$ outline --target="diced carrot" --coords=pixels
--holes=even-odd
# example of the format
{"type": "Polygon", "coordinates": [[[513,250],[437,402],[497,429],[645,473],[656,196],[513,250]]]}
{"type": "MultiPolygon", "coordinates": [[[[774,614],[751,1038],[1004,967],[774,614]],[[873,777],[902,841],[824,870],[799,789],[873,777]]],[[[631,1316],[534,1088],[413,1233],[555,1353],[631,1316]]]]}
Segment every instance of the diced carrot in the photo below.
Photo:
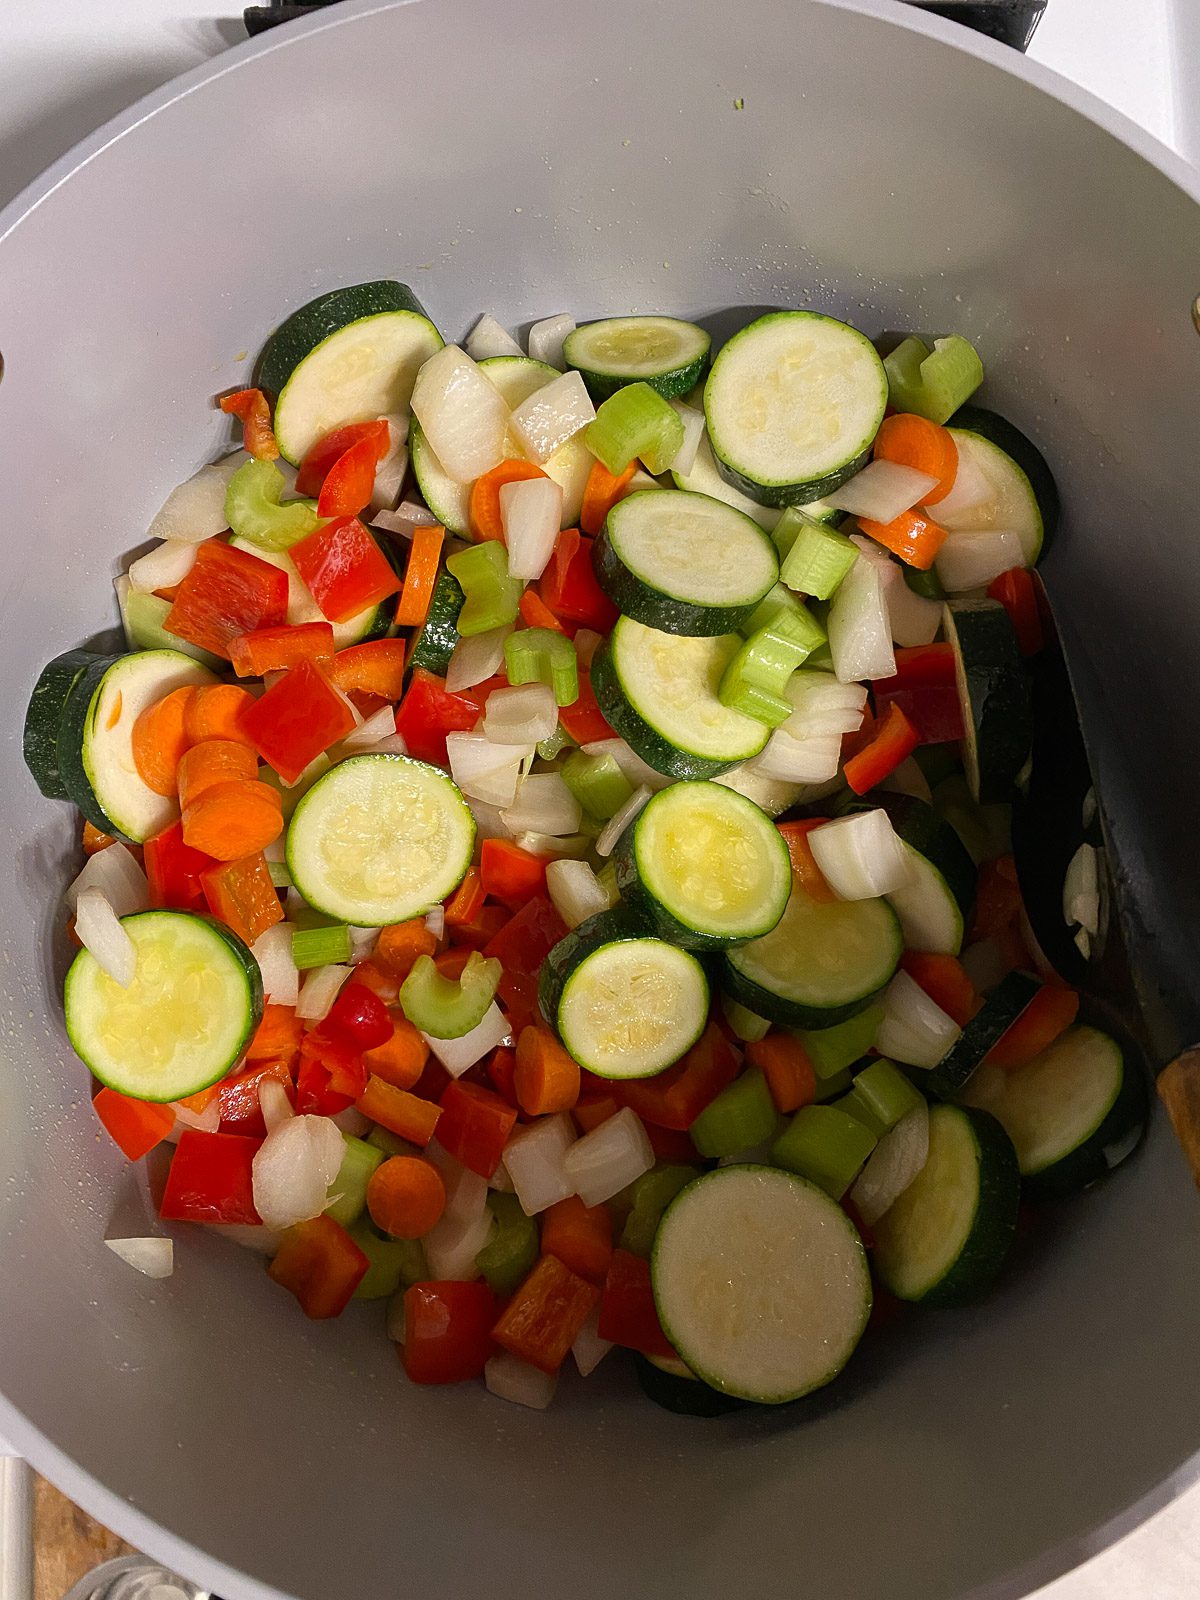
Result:
{"type": "Polygon", "coordinates": [[[302,659],[325,665],[332,659],[334,654],[334,639],[332,625],[327,622],[314,622],[261,628],[234,637],[229,644],[230,663],[238,677],[260,677],[269,672],[288,669],[302,659]]]}
{"type": "Polygon", "coordinates": [[[524,590],[519,601],[519,610],[522,621],[529,627],[538,627],[564,634],[570,632],[549,608],[533,588],[529,587],[524,590]]]}
{"type": "Polygon", "coordinates": [[[418,957],[422,955],[434,955],[437,949],[437,940],[422,918],[414,918],[405,922],[386,926],[380,930],[372,958],[374,964],[384,972],[402,981],[407,977],[418,957]]]}
{"type": "Polygon", "coordinates": [[[177,1104],[197,1115],[202,1115],[213,1102],[219,1099],[220,1091],[220,1084],[214,1084],[192,1095],[180,1098],[177,1104]]]}
{"type": "Polygon", "coordinates": [[[304,1032],[303,1023],[292,1007],[268,1002],[264,1008],[263,1019],[246,1049],[246,1061],[281,1060],[293,1065],[298,1058],[304,1032]]]}
{"type": "Polygon", "coordinates": [[[362,984],[375,994],[389,1006],[395,1004],[398,998],[400,983],[391,973],[386,972],[372,961],[368,960],[357,964],[355,970],[355,981],[362,984]]]}
{"type": "Polygon", "coordinates": [[[114,836],[98,829],[88,820],[84,818],[82,830],[82,846],[85,856],[89,857],[100,852],[117,842],[114,836]]]}
{"type": "Polygon", "coordinates": [[[406,650],[405,640],[396,638],[373,640],[341,650],[334,657],[329,673],[334,684],[344,692],[367,692],[382,701],[397,701],[403,693],[406,650]]]}
{"type": "Polygon", "coordinates": [[[485,1070],[486,1076],[494,1089],[510,1106],[519,1110],[515,1089],[515,1051],[510,1047],[498,1046],[489,1058],[485,1070]]]}
{"type": "Polygon", "coordinates": [[[932,567],[938,552],[948,536],[947,530],[916,509],[904,512],[887,524],[860,517],[859,524],[863,533],[898,556],[900,560],[919,570],[927,570],[932,567]]]}
{"type": "Polygon", "coordinates": [[[580,1091],[580,1071],[577,1063],[546,1029],[532,1024],[523,1028],[517,1041],[515,1087],[519,1105],[530,1115],[544,1115],[572,1109],[578,1100],[580,1091]]]}
{"type": "Polygon", "coordinates": [[[546,473],[532,462],[517,457],[504,460],[474,481],[469,499],[468,517],[471,534],[475,541],[498,540],[503,541],[503,525],[501,512],[500,491],[506,484],[546,477],[546,473]]]}
{"type": "Polygon", "coordinates": [[[631,462],[623,473],[614,477],[601,462],[597,460],[592,465],[584,490],[579,520],[580,529],[583,533],[594,536],[599,534],[611,509],[621,499],[636,470],[636,462],[631,462]]]}
{"type": "Polygon", "coordinates": [[[741,1059],[711,1019],[699,1040],[679,1062],[651,1078],[626,1080],[612,1085],[612,1092],[647,1124],[647,1132],[654,1144],[654,1127],[684,1132],[707,1105],[737,1077],[741,1059]]]}
{"type": "Polygon", "coordinates": [[[812,1102],[816,1092],[816,1079],[812,1063],[798,1038],[785,1031],[773,1029],[760,1040],[748,1043],[745,1050],[746,1060],[761,1070],[769,1088],[777,1110],[782,1113],[790,1113],[812,1102]]]}
{"type": "Polygon", "coordinates": [[[184,843],[220,861],[235,861],[262,851],[282,833],[284,824],[278,790],[256,780],[237,780],[214,785],[182,813],[184,843]]]}
{"type": "Polygon", "coordinates": [[[572,1108],[572,1115],[582,1135],[592,1131],[617,1113],[621,1108],[619,1102],[612,1096],[582,1095],[572,1108]]]}
{"type": "Polygon", "coordinates": [[[793,871],[809,897],[817,903],[832,904],[837,898],[827,883],[814,857],[807,835],[829,819],[823,818],[814,818],[778,823],[779,830],[787,844],[793,871]]]}
{"type": "Polygon", "coordinates": [[[470,920],[449,926],[448,936],[455,945],[481,950],[504,928],[510,918],[511,912],[502,905],[485,902],[470,920]]]}
{"type": "Polygon", "coordinates": [[[219,684],[197,690],[185,709],[184,730],[189,745],[208,740],[230,740],[251,743],[240,726],[242,714],[255,702],[247,690],[237,685],[219,684]]]}
{"type": "Polygon", "coordinates": [[[175,690],[141,712],[134,723],[131,739],[132,756],[139,776],[156,794],[174,798],[176,791],[176,775],[181,760],[192,741],[187,731],[187,709],[198,693],[194,686],[185,686],[175,690]]]}
{"type": "Polygon", "coordinates": [[[440,1107],[412,1093],[400,1089],[377,1075],[372,1075],[356,1103],[359,1110],[370,1119],[412,1143],[424,1147],[432,1137],[441,1114],[440,1107]]]}
{"type": "Polygon", "coordinates": [[[613,1253],[612,1220],[604,1204],[587,1207],[578,1195],[573,1195],[549,1207],[543,1214],[541,1242],[542,1253],[553,1256],[582,1277],[594,1282],[603,1282],[613,1253]]]}
{"type": "Polygon", "coordinates": [[[178,766],[177,779],[179,799],[182,807],[192,806],[204,792],[219,783],[256,778],[258,770],[257,756],[249,745],[236,741],[224,739],[208,739],[192,746],[184,754],[178,766]]]}
{"type": "Polygon", "coordinates": [[[397,602],[395,619],[398,626],[419,627],[424,623],[437,581],[441,553],[445,538],[445,530],[440,525],[419,526],[414,529],[401,593],[397,602]]]}
{"type": "Polygon", "coordinates": [[[901,967],[935,1003],[961,1027],[965,1027],[978,1011],[981,1001],[970,978],[957,958],[948,954],[908,950],[901,956],[901,967]]]}
{"type": "Polygon", "coordinates": [[[367,1190],[367,1207],[372,1220],[381,1231],[395,1238],[417,1239],[430,1231],[442,1217],[446,1203],[445,1185],[440,1171],[427,1160],[410,1156],[393,1156],[381,1163],[370,1178],[367,1190]]]}
{"type": "Polygon", "coordinates": [[[1045,984],[992,1048],[985,1059],[991,1064],[1007,1070],[1013,1070],[1025,1066],[1050,1045],[1076,1020],[1079,1008],[1079,996],[1076,991],[1057,984],[1045,984]]]}
{"type": "Polygon", "coordinates": [[[175,1123],[174,1111],[167,1105],[139,1101],[104,1086],[98,1091],[93,1101],[93,1107],[103,1126],[127,1158],[132,1161],[138,1160],[161,1142],[175,1123]]]}
{"type": "Polygon", "coordinates": [[[1007,855],[982,864],[979,873],[971,937],[978,939],[997,936],[1004,932],[1018,916],[1022,908],[1022,900],[1017,878],[1014,857],[1007,855]]]}
{"type": "Polygon", "coordinates": [[[283,920],[283,911],[261,849],[242,858],[224,860],[200,874],[200,882],[211,912],[248,945],[252,945],[270,927],[283,920]]]}
{"type": "Polygon", "coordinates": [[[459,947],[445,950],[434,957],[435,964],[442,976],[448,979],[456,980],[460,978],[473,952],[470,947],[459,947]]]}
{"type": "Polygon", "coordinates": [[[548,1373],[556,1372],[568,1353],[583,1324],[600,1297],[599,1289],[566,1266],[553,1255],[543,1254],[509,1301],[493,1329],[493,1337],[504,1349],[548,1373]]]}
{"type": "Polygon", "coordinates": [[[479,870],[472,865],[467,871],[458,888],[445,904],[445,922],[447,927],[452,928],[461,924],[470,924],[482,908],[486,897],[479,870]]]}
{"type": "Polygon", "coordinates": [[[958,467],[958,449],[948,429],[916,414],[897,413],[885,418],[876,436],[873,448],[874,458],[909,467],[938,480],[936,485],[918,503],[927,506],[938,503],[948,494],[954,483],[958,467]]]}
{"type": "MultiPolygon", "coordinates": [[[[388,1084],[400,1090],[411,1090],[420,1080],[429,1052],[429,1047],[420,1033],[406,1018],[393,1016],[393,1033],[390,1040],[363,1053],[364,1060],[370,1072],[388,1084]]],[[[356,980],[361,979],[361,965],[356,971],[356,980]]]]}

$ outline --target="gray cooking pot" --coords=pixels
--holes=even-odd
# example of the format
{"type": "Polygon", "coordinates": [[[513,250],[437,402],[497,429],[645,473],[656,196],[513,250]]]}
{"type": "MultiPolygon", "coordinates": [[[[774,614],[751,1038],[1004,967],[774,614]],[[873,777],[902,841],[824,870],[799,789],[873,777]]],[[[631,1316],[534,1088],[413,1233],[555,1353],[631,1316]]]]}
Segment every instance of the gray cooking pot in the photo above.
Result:
{"type": "Polygon", "coordinates": [[[724,318],[723,309],[811,303],[878,329],[963,330],[982,346],[992,402],[1038,438],[1058,471],[1068,513],[1048,572],[1057,601],[1099,670],[1087,717],[1104,750],[1102,781],[1122,782],[1121,754],[1139,786],[1133,861],[1174,1001],[1200,989],[1193,772],[1200,736],[1197,672],[1200,341],[1191,318],[1200,283],[1200,195],[1194,174],[1126,122],[1051,74],[945,22],[871,0],[751,0],[704,13],[690,0],[564,7],[555,0],[359,3],[234,52],[145,102],[63,162],[0,219],[0,487],[5,547],[0,607],[5,713],[0,893],[6,923],[0,1037],[0,1430],[102,1521],[232,1600],[558,1595],[706,1597],[753,1592],[837,1600],[944,1600],[1018,1594],[1100,1547],[1187,1481],[1200,1443],[1200,1209],[1164,1124],[1118,1179],[1053,1214],[1021,1270],[979,1309],[911,1318],[867,1346],[840,1383],[804,1408],[704,1422],[671,1417],[642,1402],[615,1361],[542,1416],[503,1405],[473,1386],[437,1392],[407,1385],[370,1307],[331,1325],[306,1325],[249,1253],[181,1229],[172,1280],[144,1281],[101,1246],[126,1175],[95,1124],[60,1022],[61,910],[75,834],[67,809],[40,801],[20,762],[19,720],[39,665],[114,617],[110,580],[167,490],[230,437],[209,398],[247,376],[248,359],[283,312],[329,286],[389,274],[409,279],[450,334],[485,307],[511,325],[568,308],[580,317],[639,308],[724,318]]]}

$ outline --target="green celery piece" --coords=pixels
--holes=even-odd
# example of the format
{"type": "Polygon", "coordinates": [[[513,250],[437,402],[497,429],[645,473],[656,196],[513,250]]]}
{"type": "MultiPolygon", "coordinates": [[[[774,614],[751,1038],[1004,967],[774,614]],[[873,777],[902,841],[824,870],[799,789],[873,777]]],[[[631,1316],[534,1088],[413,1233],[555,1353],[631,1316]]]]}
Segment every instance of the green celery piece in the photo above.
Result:
{"type": "Polygon", "coordinates": [[[852,1088],[852,1071],[847,1067],[827,1079],[817,1078],[814,1099],[815,1103],[822,1104],[832,1102],[842,1096],[852,1088]]]}
{"type": "Polygon", "coordinates": [[[657,1165],[634,1181],[624,1193],[629,1202],[629,1209],[620,1238],[620,1248],[648,1259],[662,1217],[667,1207],[688,1183],[700,1175],[700,1169],[691,1165],[666,1163],[657,1165]]]}
{"type": "Polygon", "coordinates": [[[601,404],[583,436],[588,449],[615,475],[620,475],[637,458],[641,459],[652,476],[667,471],[683,444],[684,432],[682,420],[665,399],[644,382],[636,382],[623,387],[601,404]]]}
{"type": "Polygon", "coordinates": [[[535,1265],[539,1251],[539,1237],[536,1221],[524,1213],[515,1195],[493,1193],[488,1195],[488,1204],[497,1222],[489,1242],[477,1253],[476,1266],[493,1292],[502,1297],[513,1293],[535,1265]]]}
{"type": "Polygon", "coordinates": [[[322,526],[324,521],[316,514],[316,502],[302,499],[280,504],[287,482],[272,461],[250,460],[234,473],[228,484],[225,503],[226,520],[234,535],[271,551],[286,550],[322,526]]]}
{"type": "Polygon", "coordinates": [[[619,888],[617,884],[616,864],[609,856],[596,870],[597,881],[609,897],[614,905],[619,900],[619,888]]]}
{"type": "Polygon", "coordinates": [[[921,415],[922,391],[921,364],[930,354],[928,347],[918,338],[909,335],[883,360],[889,388],[889,403],[896,411],[921,415]]]}
{"type": "Polygon", "coordinates": [[[632,795],[633,789],[611,754],[600,752],[589,754],[577,749],[562,763],[561,776],[586,813],[597,820],[606,821],[616,814],[632,795]]]}
{"type": "Polygon", "coordinates": [[[153,593],[134,592],[125,580],[118,588],[119,607],[127,643],[132,650],[169,648],[193,658],[214,672],[223,674],[229,670],[229,663],[166,630],[165,622],[172,608],[171,602],[153,593]]]}
{"type": "Polygon", "coordinates": [[[875,1004],[835,1027],[819,1030],[801,1031],[798,1036],[819,1079],[832,1078],[865,1056],[873,1045],[883,1018],[883,1008],[875,1004]]]}
{"type": "Polygon", "coordinates": [[[267,864],[270,877],[274,887],[286,889],[293,886],[293,881],[286,862],[270,861],[267,864]]]}
{"type": "Polygon", "coordinates": [[[354,1299],[371,1300],[386,1298],[428,1277],[428,1271],[421,1242],[417,1241],[382,1238],[364,1217],[346,1230],[370,1261],[368,1270],[354,1292],[354,1299]]]}
{"type": "Polygon", "coordinates": [[[945,601],[946,593],[935,569],[931,568],[925,572],[902,563],[901,568],[906,585],[914,593],[924,598],[937,601],[945,601]]]}
{"type": "Polygon", "coordinates": [[[435,1038],[455,1038],[464,1036],[482,1021],[495,996],[502,972],[499,960],[485,958],[477,951],[472,951],[459,980],[445,978],[429,955],[420,956],[399,990],[399,1003],[407,1019],[421,1031],[435,1038]]]}
{"type": "Polygon", "coordinates": [[[307,970],[327,965],[349,962],[351,951],[351,937],[348,925],[340,925],[296,928],[292,935],[292,954],[294,963],[299,970],[307,970]]]}
{"type": "Polygon", "coordinates": [[[850,1092],[837,1102],[838,1107],[855,1116],[878,1137],[893,1127],[906,1115],[921,1106],[923,1098],[919,1091],[893,1062],[882,1058],[873,1062],[856,1075],[850,1092]]]}
{"type": "Polygon", "coordinates": [[[381,1150],[363,1140],[343,1132],[342,1136],[346,1147],[341,1166],[330,1190],[336,1198],[325,1208],[325,1213],[347,1229],[361,1216],[366,1204],[367,1187],[371,1177],[385,1157],[381,1150]]]}
{"type": "Polygon", "coordinates": [[[847,536],[839,531],[809,519],[802,519],[802,524],[787,555],[782,561],[780,575],[784,584],[792,590],[826,601],[834,594],[858,557],[858,552],[847,536]]]}
{"type": "Polygon", "coordinates": [[[457,620],[457,632],[465,638],[516,622],[524,583],[509,576],[506,550],[499,540],[488,540],[452,554],[446,561],[447,568],[463,590],[465,598],[457,620]]]}
{"type": "Polygon", "coordinates": [[[797,1111],[771,1148],[774,1163],[817,1184],[835,1200],[840,1200],[877,1143],[875,1135],[852,1116],[830,1105],[809,1105],[797,1111]]]}
{"type": "Polygon", "coordinates": [[[743,643],[727,665],[719,686],[719,697],[722,703],[773,727],[787,720],[794,708],[784,697],[784,690],[793,672],[801,666],[813,649],[826,642],[825,632],[805,608],[799,604],[795,611],[780,608],[771,622],[757,631],[743,643]]]}
{"type": "Polygon", "coordinates": [[[794,592],[778,581],[737,631],[745,638],[749,638],[761,629],[772,625],[778,618],[781,612],[793,612],[804,607],[794,592]]]}
{"type": "Polygon", "coordinates": [[[770,1029],[771,1024],[768,1019],[762,1018],[727,995],[722,995],[721,1000],[722,1008],[727,1021],[737,1037],[744,1042],[756,1042],[762,1039],[770,1029]]]}
{"type": "Polygon", "coordinates": [[[547,738],[538,742],[536,748],[538,756],[545,761],[554,761],[564,750],[574,747],[574,742],[560,721],[554,732],[547,738]]]}
{"type": "Polygon", "coordinates": [[[764,1076],[760,1069],[751,1067],[745,1071],[704,1109],[687,1130],[700,1155],[711,1158],[738,1154],[771,1138],[778,1128],[779,1116],[764,1076]]]}
{"type": "Polygon", "coordinates": [[[557,706],[573,705],[579,698],[578,659],[573,641],[564,635],[546,628],[530,628],[515,632],[506,639],[504,647],[505,663],[509,683],[514,686],[541,681],[553,688],[557,706]]]}
{"type": "Polygon", "coordinates": [[[883,361],[889,384],[889,401],[896,410],[914,413],[943,426],[980,386],[984,376],[983,364],[974,347],[958,334],[936,339],[932,352],[919,338],[908,337],[883,361]]]}
{"type": "Polygon", "coordinates": [[[401,1155],[420,1155],[420,1149],[380,1125],[374,1125],[367,1135],[366,1142],[380,1151],[386,1157],[401,1155]]]}

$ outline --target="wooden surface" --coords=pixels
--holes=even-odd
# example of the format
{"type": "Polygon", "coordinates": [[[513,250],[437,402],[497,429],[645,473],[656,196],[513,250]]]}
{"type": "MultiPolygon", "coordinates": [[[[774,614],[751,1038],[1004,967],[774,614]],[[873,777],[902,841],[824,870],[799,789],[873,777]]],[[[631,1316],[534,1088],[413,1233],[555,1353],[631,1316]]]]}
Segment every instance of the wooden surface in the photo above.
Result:
{"type": "Polygon", "coordinates": [[[133,1552],[130,1546],[89,1517],[43,1478],[36,1477],[34,1496],[35,1600],[61,1600],[73,1584],[86,1573],[103,1562],[133,1552]]]}

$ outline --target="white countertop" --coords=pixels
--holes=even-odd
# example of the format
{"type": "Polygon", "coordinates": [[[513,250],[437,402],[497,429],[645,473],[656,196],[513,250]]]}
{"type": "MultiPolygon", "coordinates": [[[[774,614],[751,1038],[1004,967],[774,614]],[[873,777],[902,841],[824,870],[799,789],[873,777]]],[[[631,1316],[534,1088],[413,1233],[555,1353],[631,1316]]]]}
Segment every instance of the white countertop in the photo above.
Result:
{"type": "MultiPolygon", "coordinates": [[[[245,36],[236,5],[223,14],[204,0],[106,0],[102,6],[62,0],[0,0],[0,205],[97,126],[173,76],[218,54],[245,36]]],[[[1186,156],[1200,163],[1200,0],[1051,0],[1030,54],[1093,91],[1186,156]]],[[[1038,1600],[1195,1600],[1200,1593],[1200,1484],[1116,1546],[1038,1592],[1038,1600]]]]}

